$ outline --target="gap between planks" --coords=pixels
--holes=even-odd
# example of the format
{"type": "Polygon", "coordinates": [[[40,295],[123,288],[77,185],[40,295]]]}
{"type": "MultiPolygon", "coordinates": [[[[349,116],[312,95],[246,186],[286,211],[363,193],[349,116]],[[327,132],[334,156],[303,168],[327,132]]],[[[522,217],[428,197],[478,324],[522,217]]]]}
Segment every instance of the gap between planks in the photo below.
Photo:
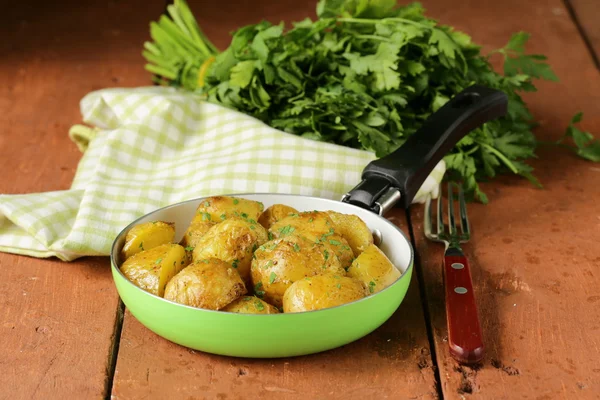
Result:
{"type": "Polygon", "coordinates": [[[413,248],[414,260],[414,268],[417,275],[417,280],[419,287],[421,307],[422,308],[430,350],[430,354],[434,376],[436,392],[439,399],[444,399],[444,397],[441,382],[440,371],[438,367],[438,361],[435,343],[435,339],[433,330],[432,321],[427,304],[424,279],[419,255],[412,223],[411,214],[412,206],[405,210],[406,219],[411,243],[413,248]]]}
{"type": "Polygon", "coordinates": [[[125,306],[121,299],[119,298],[116,312],[114,328],[111,345],[106,365],[107,365],[107,375],[105,383],[104,396],[102,397],[106,400],[110,400],[112,397],[112,392],[118,357],[122,330],[124,319],[125,306]]]}
{"type": "Polygon", "coordinates": [[[600,61],[599,56],[596,52],[593,45],[591,40],[585,28],[581,22],[577,14],[576,7],[572,4],[571,0],[563,0],[563,2],[571,19],[576,27],[596,67],[596,68],[600,70],[600,61]]]}

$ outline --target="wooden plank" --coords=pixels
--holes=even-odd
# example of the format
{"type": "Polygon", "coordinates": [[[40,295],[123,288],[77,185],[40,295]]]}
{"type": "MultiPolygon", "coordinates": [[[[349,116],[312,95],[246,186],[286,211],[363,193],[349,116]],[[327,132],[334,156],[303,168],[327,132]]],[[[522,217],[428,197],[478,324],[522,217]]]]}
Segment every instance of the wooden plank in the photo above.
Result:
{"type": "MultiPolygon", "coordinates": [[[[81,153],[66,135],[71,124],[80,122],[79,100],[91,90],[119,85],[134,86],[147,83],[148,77],[141,69],[140,44],[147,34],[147,22],[161,12],[161,5],[138,7],[123,3],[97,4],[91,1],[54,4],[39,1],[8,3],[0,17],[3,35],[0,45],[0,127],[0,193],[24,193],[68,189],[81,153]]],[[[3,274],[0,284],[0,341],[3,351],[0,361],[0,398],[20,399],[75,398],[101,398],[105,393],[117,319],[118,297],[111,280],[109,265],[107,258],[89,258],[71,263],[63,263],[55,259],[43,260],[0,253],[0,269],[3,274]]]]}
{"type": "MultiPolygon", "coordinates": [[[[560,398],[595,399],[600,391],[600,369],[598,362],[600,312],[598,308],[600,253],[598,241],[600,230],[599,196],[600,166],[580,159],[562,149],[543,148],[539,152],[540,159],[533,163],[537,175],[545,186],[544,190],[535,189],[522,179],[506,176],[483,186],[492,200],[490,205],[472,204],[469,209],[474,234],[471,242],[464,247],[472,265],[474,283],[488,352],[483,364],[478,370],[457,365],[448,355],[441,269],[442,247],[422,239],[422,208],[415,208],[412,213],[421,261],[444,398],[457,399],[473,394],[482,399],[551,399],[560,398]]],[[[475,0],[468,0],[448,7],[441,1],[430,1],[425,3],[431,14],[444,23],[454,25],[472,35],[475,41],[489,49],[501,46],[513,31],[525,30],[532,33],[531,50],[547,56],[562,83],[540,83],[540,91],[526,97],[535,115],[543,125],[535,131],[542,139],[551,140],[561,136],[570,117],[579,110],[585,111],[583,127],[597,134],[600,130],[600,78],[574,25],[561,1],[522,1],[486,2],[483,8],[475,0]]]]}
{"type": "Polygon", "coordinates": [[[600,69],[600,26],[597,21],[600,21],[600,12],[597,1],[593,0],[570,0],[566,2],[569,4],[574,15],[578,23],[580,28],[587,39],[587,43],[591,50],[594,54],[596,65],[600,69]]]}
{"type": "MultiPolygon", "coordinates": [[[[377,399],[436,399],[437,395],[431,359],[417,283],[414,279],[406,298],[396,313],[379,329],[358,341],[337,349],[314,355],[294,358],[258,360],[216,356],[190,350],[162,339],[144,327],[130,314],[126,311],[112,395],[118,399],[142,398],[149,396],[155,398],[186,399],[192,396],[204,399],[274,399],[342,399],[346,400],[370,398],[377,399]]],[[[393,221],[404,226],[403,218],[396,213],[393,221]]]]}

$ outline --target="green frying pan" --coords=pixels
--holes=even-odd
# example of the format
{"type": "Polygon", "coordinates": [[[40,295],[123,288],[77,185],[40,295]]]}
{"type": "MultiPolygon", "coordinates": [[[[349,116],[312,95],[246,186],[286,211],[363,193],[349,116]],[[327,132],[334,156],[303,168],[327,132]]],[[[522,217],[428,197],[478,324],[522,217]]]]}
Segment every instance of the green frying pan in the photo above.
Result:
{"type": "Polygon", "coordinates": [[[190,348],[220,355],[257,358],[284,357],[315,353],[341,346],[365,336],[383,324],[397,309],[405,296],[412,275],[414,255],[410,242],[398,228],[383,217],[384,213],[395,204],[409,205],[421,184],[438,161],[467,133],[487,121],[506,113],[506,96],[500,92],[475,85],[457,95],[427,120],[419,132],[410,137],[405,144],[392,154],[369,164],[364,170],[361,183],[339,201],[296,195],[268,194],[235,194],[231,195],[262,202],[265,207],[279,203],[288,205],[300,211],[317,210],[330,210],[357,215],[366,222],[379,242],[379,246],[401,272],[400,278],[389,287],[373,295],[344,305],[322,310],[298,313],[261,315],[231,313],[196,308],[175,303],[149,293],[132,284],[120,271],[120,253],[128,229],[140,223],[155,220],[174,222],[176,227],[176,241],[181,238],[202,199],[189,200],[154,211],[136,220],[122,230],[113,243],[111,254],[112,273],[119,295],[130,312],[145,326],[157,334],[171,341],[190,348]]]}

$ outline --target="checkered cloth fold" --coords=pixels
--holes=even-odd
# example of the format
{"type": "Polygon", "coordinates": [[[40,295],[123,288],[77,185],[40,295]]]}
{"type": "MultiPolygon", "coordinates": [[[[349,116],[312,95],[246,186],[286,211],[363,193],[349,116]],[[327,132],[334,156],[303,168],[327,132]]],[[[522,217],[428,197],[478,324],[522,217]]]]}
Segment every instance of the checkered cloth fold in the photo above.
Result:
{"type": "MultiPolygon", "coordinates": [[[[81,102],[82,119],[94,128],[76,125],[69,132],[71,138],[84,153],[70,190],[20,195],[0,195],[0,251],[39,257],[55,256],[66,262],[87,255],[109,255],[111,242],[121,229],[137,217],[166,205],[202,196],[233,193],[258,192],[291,193],[337,199],[359,182],[362,168],[375,157],[372,153],[305,139],[273,129],[251,117],[223,107],[205,102],[198,96],[169,88],[150,87],[133,89],[107,89],[90,93],[81,102]]],[[[446,169],[442,161],[424,184],[414,201],[421,202],[431,193],[436,196],[437,187],[446,169]]]]}

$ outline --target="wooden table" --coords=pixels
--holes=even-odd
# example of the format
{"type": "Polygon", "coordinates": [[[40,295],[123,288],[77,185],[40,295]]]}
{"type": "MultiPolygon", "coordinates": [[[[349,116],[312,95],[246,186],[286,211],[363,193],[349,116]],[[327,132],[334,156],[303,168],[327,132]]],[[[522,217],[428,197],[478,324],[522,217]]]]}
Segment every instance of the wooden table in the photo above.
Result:
{"type": "MultiPolygon", "coordinates": [[[[533,164],[546,189],[538,190],[519,177],[505,176],[483,186],[492,199],[490,205],[470,205],[474,236],[466,250],[474,267],[474,279],[488,354],[481,368],[474,369],[458,365],[448,356],[441,279],[441,247],[422,239],[422,207],[411,209],[419,258],[416,277],[405,301],[392,319],[371,335],[342,348],[313,356],[275,360],[254,360],[220,357],[192,351],[165,341],[141,326],[121,305],[111,279],[108,258],[84,258],[72,263],[0,254],[0,342],[4,351],[0,361],[0,399],[86,398],[303,399],[455,399],[472,397],[491,399],[600,399],[600,165],[581,160],[562,148],[542,148],[533,164]]],[[[95,2],[70,0],[59,5],[52,2],[7,2],[1,17],[0,75],[0,193],[25,193],[68,189],[81,154],[66,136],[69,126],[80,121],[78,102],[87,92],[106,87],[147,85],[150,77],[142,70],[141,46],[148,36],[148,24],[164,9],[164,1],[95,2]]],[[[561,83],[541,83],[539,92],[525,96],[540,124],[537,134],[546,141],[560,137],[574,112],[585,111],[584,129],[600,133],[600,78],[597,67],[600,50],[600,14],[595,0],[462,1],[424,0],[429,15],[467,32],[487,50],[504,45],[512,32],[523,30],[533,33],[529,50],[547,55],[561,83]]],[[[270,21],[295,20],[314,14],[312,1],[238,0],[227,2],[191,2],[204,30],[221,49],[228,44],[228,31],[266,16],[270,21]]],[[[405,229],[404,216],[395,213],[393,220],[405,229]]]]}

